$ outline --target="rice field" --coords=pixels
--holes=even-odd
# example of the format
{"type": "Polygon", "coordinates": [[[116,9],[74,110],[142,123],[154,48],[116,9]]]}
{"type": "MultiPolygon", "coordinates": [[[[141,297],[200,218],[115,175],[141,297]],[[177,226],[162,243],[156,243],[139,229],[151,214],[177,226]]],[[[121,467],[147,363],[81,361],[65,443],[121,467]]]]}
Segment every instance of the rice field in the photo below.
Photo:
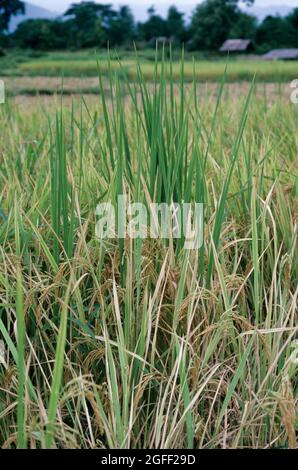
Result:
{"type": "MultiPolygon", "coordinates": [[[[136,52],[123,51],[119,52],[114,51],[109,54],[105,51],[89,51],[84,52],[68,52],[34,53],[10,54],[0,58],[0,75],[11,77],[17,76],[22,77],[67,77],[88,78],[97,77],[99,72],[107,77],[111,71],[118,74],[120,79],[124,74],[131,80],[137,80],[139,66],[141,67],[143,79],[152,83],[156,74],[160,77],[161,73],[162,51],[158,51],[159,62],[156,66],[155,51],[151,50],[136,52]]],[[[186,52],[183,60],[184,74],[184,81],[192,83],[194,74],[197,80],[203,82],[208,81],[217,83],[225,73],[226,81],[232,82],[251,81],[256,77],[258,82],[268,82],[285,83],[297,78],[298,61],[265,61],[259,55],[250,58],[232,57],[216,57],[211,61],[194,53],[186,52]]],[[[169,54],[173,60],[172,77],[176,82],[180,80],[181,56],[175,48],[169,54]]],[[[168,80],[170,72],[168,68],[166,72],[168,80]]]]}
{"type": "MultiPolygon", "coordinates": [[[[111,60],[110,63],[106,60],[99,60],[98,63],[94,60],[55,60],[38,59],[20,64],[19,71],[22,75],[36,76],[40,75],[47,76],[79,76],[89,77],[96,76],[99,68],[102,73],[108,74],[110,69],[120,75],[125,74],[132,80],[136,80],[138,75],[138,61],[130,59],[122,60],[111,60]]],[[[246,81],[250,81],[256,76],[258,81],[269,82],[273,80],[279,82],[284,82],[296,79],[298,67],[297,62],[267,61],[258,60],[256,61],[239,60],[230,62],[226,73],[226,79],[231,82],[246,81]]],[[[225,72],[226,64],[226,60],[210,61],[202,60],[196,62],[195,75],[197,80],[204,81],[211,81],[215,82],[219,80],[225,72]]],[[[153,81],[155,73],[155,66],[154,62],[142,61],[140,65],[142,69],[143,78],[147,81],[153,81]]],[[[193,69],[194,65],[192,60],[184,61],[184,80],[190,82],[193,80],[193,69]]],[[[172,73],[174,80],[179,80],[180,75],[181,63],[177,61],[173,63],[172,73]]],[[[162,75],[161,65],[158,65],[158,76],[162,75]]],[[[167,77],[169,79],[169,70],[167,77]]]]}
{"type": "MultiPolygon", "coordinates": [[[[228,83],[228,74],[215,64],[221,78],[208,89],[192,65],[182,63],[179,67],[164,58],[147,81],[146,67],[134,65],[134,81],[123,69],[121,77],[112,66],[107,73],[99,68],[95,93],[88,96],[11,97],[0,108],[0,442],[1,448],[162,449],[297,448],[297,334],[298,261],[297,244],[298,184],[298,107],[289,100],[288,84],[263,86],[257,79],[241,85],[228,83]],[[120,238],[98,239],[96,233],[98,203],[117,203],[119,195],[141,204],[203,203],[203,245],[198,249],[184,249],[184,238],[120,238]]],[[[31,73],[35,66],[23,65],[31,73]]]]}

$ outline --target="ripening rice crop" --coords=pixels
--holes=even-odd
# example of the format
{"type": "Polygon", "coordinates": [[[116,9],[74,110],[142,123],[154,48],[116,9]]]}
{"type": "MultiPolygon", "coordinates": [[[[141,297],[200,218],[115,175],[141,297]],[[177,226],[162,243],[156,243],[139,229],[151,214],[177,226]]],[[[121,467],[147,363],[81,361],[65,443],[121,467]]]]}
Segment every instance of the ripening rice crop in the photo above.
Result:
{"type": "Polygon", "coordinates": [[[98,94],[90,98],[54,98],[45,105],[39,100],[17,103],[12,99],[0,107],[0,330],[1,334],[0,395],[0,445],[6,448],[232,448],[296,447],[297,422],[297,343],[297,203],[298,107],[281,97],[256,94],[255,82],[237,97],[225,87],[225,71],[214,94],[206,95],[193,65],[193,80],[186,79],[182,60],[178,73],[172,62],[164,60],[153,69],[153,80],[147,84],[141,66],[136,66],[134,80],[124,72],[120,74],[111,67],[107,77],[99,71],[98,94]],[[110,201],[115,204],[122,193],[131,201],[144,203],[198,202],[204,205],[203,247],[186,251],[183,239],[96,239],[96,204],[110,201]]]}

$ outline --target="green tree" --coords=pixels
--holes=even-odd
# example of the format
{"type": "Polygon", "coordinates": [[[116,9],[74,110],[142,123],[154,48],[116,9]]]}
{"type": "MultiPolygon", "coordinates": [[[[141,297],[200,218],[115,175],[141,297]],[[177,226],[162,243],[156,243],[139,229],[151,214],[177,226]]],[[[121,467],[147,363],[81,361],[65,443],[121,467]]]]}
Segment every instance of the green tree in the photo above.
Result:
{"type": "MultiPolygon", "coordinates": [[[[230,36],[230,32],[234,30],[238,21],[243,17],[243,15],[238,7],[239,0],[206,0],[197,7],[191,20],[192,47],[202,49],[213,50],[217,50],[226,39],[230,36]]],[[[243,3],[252,4],[254,0],[248,0],[243,3]]]]}
{"type": "Polygon", "coordinates": [[[298,8],[295,8],[291,14],[287,17],[288,20],[295,29],[296,30],[298,30],[298,8]]]}
{"type": "MultiPolygon", "coordinates": [[[[291,24],[291,17],[283,18],[279,16],[267,16],[258,28],[256,35],[256,43],[258,47],[259,45],[259,50],[264,52],[268,50],[277,48],[286,47],[294,47],[295,43],[295,37],[294,28],[291,24]]],[[[296,31],[296,39],[297,37],[297,29],[296,31]]]]}
{"type": "Polygon", "coordinates": [[[153,40],[159,37],[168,35],[167,25],[167,21],[160,16],[156,14],[155,8],[153,6],[148,9],[148,13],[149,17],[147,21],[139,25],[139,30],[141,37],[147,41],[153,40]]]}
{"type": "Polygon", "coordinates": [[[70,46],[73,47],[80,48],[96,46],[100,46],[104,44],[106,38],[102,19],[106,10],[105,9],[110,6],[96,4],[93,2],[84,2],[77,4],[73,4],[66,12],[64,16],[70,18],[65,28],[70,30],[70,46]]]}
{"type": "Polygon", "coordinates": [[[184,19],[184,13],[179,12],[177,8],[174,6],[170,6],[168,10],[167,19],[167,35],[172,38],[176,41],[182,42],[186,40],[186,31],[184,19]]]}
{"type": "Polygon", "coordinates": [[[126,6],[121,6],[118,11],[116,15],[112,17],[108,23],[107,28],[107,34],[109,42],[113,45],[121,45],[125,43],[130,43],[135,39],[136,29],[134,18],[130,7],[126,6]]]}
{"type": "Polygon", "coordinates": [[[296,48],[298,47],[298,8],[295,8],[291,14],[287,17],[287,20],[291,29],[291,37],[292,35],[291,46],[292,46],[296,48]]]}
{"type": "Polygon", "coordinates": [[[72,16],[74,21],[77,25],[82,27],[92,25],[94,21],[95,17],[98,17],[101,10],[101,6],[93,2],[85,1],[78,4],[72,4],[69,9],[65,12],[64,16],[68,17],[72,16]]]}
{"type": "Polygon", "coordinates": [[[243,12],[239,12],[236,23],[232,26],[228,36],[231,38],[235,38],[254,39],[257,29],[258,25],[257,18],[243,12]]]}
{"type": "Polygon", "coordinates": [[[44,50],[63,49],[67,44],[67,38],[65,34],[67,30],[64,23],[58,21],[54,21],[43,19],[30,19],[19,24],[13,36],[14,44],[15,44],[22,48],[30,48],[40,50],[44,50]]]}
{"type": "Polygon", "coordinates": [[[15,16],[19,14],[24,14],[25,12],[25,5],[23,1],[17,0],[1,0],[0,3],[0,32],[4,32],[8,30],[10,20],[12,16],[15,16]]]}

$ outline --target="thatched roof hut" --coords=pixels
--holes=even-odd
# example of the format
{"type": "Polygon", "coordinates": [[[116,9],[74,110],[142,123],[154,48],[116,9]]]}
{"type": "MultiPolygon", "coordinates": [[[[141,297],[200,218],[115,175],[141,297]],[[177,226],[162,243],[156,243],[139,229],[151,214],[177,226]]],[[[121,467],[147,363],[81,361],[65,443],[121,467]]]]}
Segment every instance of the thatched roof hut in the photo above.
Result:
{"type": "Polygon", "coordinates": [[[251,40],[247,39],[227,39],[223,44],[220,49],[220,52],[234,52],[239,53],[248,52],[252,50],[253,48],[251,40]]]}
{"type": "Polygon", "coordinates": [[[264,59],[269,60],[298,60],[298,49],[274,49],[276,50],[272,50],[263,56],[264,59]]]}

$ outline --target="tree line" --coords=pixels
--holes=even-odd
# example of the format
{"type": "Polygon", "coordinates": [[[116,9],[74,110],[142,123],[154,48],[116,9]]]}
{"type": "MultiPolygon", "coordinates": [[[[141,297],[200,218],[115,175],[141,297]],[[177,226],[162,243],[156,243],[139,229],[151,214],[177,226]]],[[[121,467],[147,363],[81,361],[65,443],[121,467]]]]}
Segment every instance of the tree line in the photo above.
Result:
{"type": "MultiPolygon", "coordinates": [[[[239,9],[240,0],[205,0],[195,8],[189,22],[186,22],[185,15],[174,6],[170,6],[165,19],[157,14],[154,5],[148,9],[148,18],[143,22],[136,22],[130,7],[125,5],[115,9],[110,5],[104,5],[89,1],[84,1],[78,4],[74,4],[59,18],[51,20],[41,19],[26,20],[19,24],[15,32],[9,34],[9,21],[13,15],[23,14],[25,10],[24,2],[17,0],[0,0],[0,33],[2,45],[9,47],[30,48],[38,50],[58,50],[69,49],[74,50],[95,47],[105,47],[108,42],[110,46],[130,47],[134,42],[140,47],[154,46],[158,37],[170,41],[174,44],[185,44],[188,50],[216,51],[227,38],[251,38],[259,52],[265,52],[269,49],[283,47],[298,47],[298,8],[294,9],[292,13],[285,17],[275,16],[269,16],[259,23],[255,17],[239,9]]],[[[241,0],[247,4],[252,4],[254,0],[241,0]]]]}

